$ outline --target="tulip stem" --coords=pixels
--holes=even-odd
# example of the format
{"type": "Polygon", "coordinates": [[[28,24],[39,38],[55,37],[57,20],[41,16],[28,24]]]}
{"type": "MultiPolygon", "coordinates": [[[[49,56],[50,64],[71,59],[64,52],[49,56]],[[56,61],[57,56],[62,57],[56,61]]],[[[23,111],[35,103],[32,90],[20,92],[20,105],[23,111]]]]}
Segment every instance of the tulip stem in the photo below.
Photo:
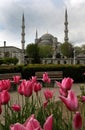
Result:
{"type": "Polygon", "coordinates": [[[7,124],[6,120],[7,116],[6,108],[6,105],[4,105],[5,113],[5,128],[7,124]]]}

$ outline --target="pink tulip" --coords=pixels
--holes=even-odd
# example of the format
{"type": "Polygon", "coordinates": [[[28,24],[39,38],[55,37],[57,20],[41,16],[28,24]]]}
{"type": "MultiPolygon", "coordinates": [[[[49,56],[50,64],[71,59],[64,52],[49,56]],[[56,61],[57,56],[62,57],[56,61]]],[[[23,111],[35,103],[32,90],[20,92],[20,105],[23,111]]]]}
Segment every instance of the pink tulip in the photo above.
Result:
{"type": "Polygon", "coordinates": [[[26,127],[25,127],[21,124],[20,123],[16,123],[16,124],[10,126],[10,130],[27,130],[26,127]]]}
{"type": "Polygon", "coordinates": [[[54,92],[48,89],[47,88],[44,92],[44,95],[46,99],[47,100],[51,99],[53,96],[54,92]]]}
{"type": "Polygon", "coordinates": [[[76,112],[76,113],[73,118],[73,126],[74,130],[80,130],[82,127],[82,118],[79,112],[76,112]]]}
{"type": "Polygon", "coordinates": [[[10,99],[10,95],[7,90],[3,90],[0,95],[1,103],[2,104],[7,104],[8,103],[10,99]]]}
{"type": "Polygon", "coordinates": [[[20,84],[18,87],[18,93],[21,95],[23,95],[23,86],[20,84]]]}
{"type": "Polygon", "coordinates": [[[84,103],[85,101],[85,96],[82,96],[81,99],[84,103]]]}
{"type": "Polygon", "coordinates": [[[12,107],[13,110],[17,112],[21,110],[21,109],[20,105],[16,104],[13,104],[12,107]]]}
{"type": "Polygon", "coordinates": [[[33,89],[32,82],[30,81],[26,81],[25,84],[24,89],[23,87],[23,92],[24,96],[29,97],[32,95],[33,89]]]}
{"type": "Polygon", "coordinates": [[[44,130],[52,130],[53,120],[53,115],[51,115],[46,119],[46,123],[45,121],[43,128],[44,126],[44,130]]]}
{"type": "Polygon", "coordinates": [[[9,90],[11,86],[11,82],[8,78],[8,80],[0,80],[0,91],[7,90],[9,90]]]}
{"type": "Polygon", "coordinates": [[[26,121],[24,124],[17,123],[13,125],[10,125],[10,130],[42,130],[42,129],[39,122],[34,118],[34,115],[31,115],[26,121]]]}
{"type": "Polygon", "coordinates": [[[68,92],[68,96],[67,97],[61,96],[60,97],[60,98],[64,103],[69,110],[72,111],[76,111],[78,108],[78,101],[77,97],[73,91],[71,90],[69,91],[68,92]]]}
{"type": "Polygon", "coordinates": [[[36,76],[32,76],[31,82],[32,81],[33,83],[37,82],[37,77],[36,76]]]}
{"type": "Polygon", "coordinates": [[[40,83],[34,83],[34,92],[36,92],[36,93],[41,90],[42,86],[40,83]]]}
{"type": "Polygon", "coordinates": [[[46,101],[45,101],[43,105],[44,107],[45,109],[48,103],[48,100],[46,101]]]}
{"type": "Polygon", "coordinates": [[[68,77],[69,78],[64,78],[61,83],[56,81],[57,86],[61,88],[65,91],[67,91],[71,89],[73,83],[73,79],[68,77]]]}
{"type": "Polygon", "coordinates": [[[27,96],[25,97],[30,97],[32,95],[33,89],[33,85],[31,81],[29,79],[28,81],[24,80],[23,80],[21,84],[20,84],[18,88],[18,92],[22,95],[27,96]]]}
{"type": "Polygon", "coordinates": [[[13,76],[13,80],[15,84],[19,84],[21,77],[22,76],[17,75],[15,76],[13,76]]]}
{"type": "Polygon", "coordinates": [[[47,83],[50,83],[51,81],[51,79],[49,77],[47,72],[46,71],[43,75],[43,76],[42,80],[47,83]]]}
{"type": "Polygon", "coordinates": [[[32,116],[28,118],[24,124],[24,125],[27,129],[28,130],[42,130],[40,124],[34,117],[34,115],[32,115],[32,116]]]}
{"type": "Polygon", "coordinates": [[[68,93],[69,92],[65,91],[61,88],[59,88],[59,92],[61,96],[62,94],[62,96],[67,97],[68,93]]]}
{"type": "MultiPolygon", "coordinates": [[[[10,125],[10,130],[42,130],[40,123],[39,124],[38,120],[35,119],[34,115],[31,115],[25,122],[24,124],[16,123],[14,125],[10,125]]],[[[44,130],[52,130],[53,121],[53,117],[51,114],[46,120],[46,121],[43,126],[44,130]]]]}
{"type": "Polygon", "coordinates": [[[23,94],[24,88],[26,80],[22,80],[21,84],[18,86],[18,94],[19,92],[22,96],[23,94]]]}
{"type": "Polygon", "coordinates": [[[85,75],[85,72],[82,74],[85,75]]]}
{"type": "Polygon", "coordinates": [[[35,118],[35,115],[33,114],[29,117],[28,117],[23,125],[26,127],[28,123],[31,118],[35,118]]]}

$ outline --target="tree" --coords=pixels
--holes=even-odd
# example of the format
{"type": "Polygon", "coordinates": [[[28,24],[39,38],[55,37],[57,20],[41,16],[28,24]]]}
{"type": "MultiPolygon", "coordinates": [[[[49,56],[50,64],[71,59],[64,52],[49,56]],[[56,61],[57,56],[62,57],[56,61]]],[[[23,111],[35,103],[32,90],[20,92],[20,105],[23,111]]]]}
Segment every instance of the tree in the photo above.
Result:
{"type": "Polygon", "coordinates": [[[17,64],[19,60],[15,57],[11,58],[12,57],[5,57],[7,58],[3,58],[3,63],[5,64],[9,64],[7,65],[12,64],[16,65],[17,64]]]}
{"type": "Polygon", "coordinates": [[[76,56],[82,53],[82,48],[78,46],[76,46],[74,47],[75,53],[76,56]]]}
{"type": "Polygon", "coordinates": [[[52,46],[48,45],[39,45],[39,53],[41,58],[47,58],[50,57],[48,58],[52,57],[53,51],[52,46]]]}
{"type": "Polygon", "coordinates": [[[15,66],[18,62],[19,61],[17,57],[13,57],[15,58],[12,58],[12,62],[15,66]]]}
{"type": "Polygon", "coordinates": [[[35,44],[31,43],[33,44],[28,44],[26,48],[26,53],[28,57],[33,59],[32,62],[33,63],[40,63],[40,59],[39,50],[39,46],[38,48],[37,44],[35,44]]]}
{"type": "Polygon", "coordinates": [[[84,55],[85,53],[85,45],[84,43],[81,47],[81,51],[84,55]]]}
{"type": "Polygon", "coordinates": [[[62,52],[63,56],[66,56],[68,58],[73,56],[73,47],[71,43],[70,43],[64,42],[66,43],[61,44],[60,50],[61,48],[61,54],[62,52]]]}

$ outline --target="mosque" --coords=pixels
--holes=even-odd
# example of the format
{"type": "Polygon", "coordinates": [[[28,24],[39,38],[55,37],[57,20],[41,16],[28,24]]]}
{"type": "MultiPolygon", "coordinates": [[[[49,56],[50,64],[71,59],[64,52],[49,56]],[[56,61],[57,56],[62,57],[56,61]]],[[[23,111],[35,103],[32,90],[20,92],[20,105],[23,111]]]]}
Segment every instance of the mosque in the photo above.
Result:
{"type": "MultiPolygon", "coordinates": [[[[42,60],[42,64],[48,64],[52,63],[57,64],[74,64],[75,61],[75,64],[80,63],[81,63],[85,64],[84,61],[85,63],[85,59],[80,58],[79,60],[79,58],[77,59],[74,58],[76,57],[67,59],[60,57],[62,58],[56,58],[56,54],[59,53],[61,53],[59,48],[60,48],[61,43],[59,42],[57,37],[55,37],[51,34],[48,33],[44,34],[39,38],[38,37],[38,33],[36,29],[36,31],[35,44],[40,45],[51,45],[53,49],[53,53],[52,58],[43,58],[42,60]]],[[[21,39],[21,44],[22,48],[21,49],[14,46],[6,46],[6,41],[4,41],[4,46],[0,47],[0,57],[2,58],[6,56],[13,58],[13,57],[17,57],[19,61],[18,64],[24,64],[26,63],[25,54],[25,22],[24,13],[22,16],[22,24],[21,28],[22,26],[21,39]]],[[[68,19],[67,8],[65,11],[65,23],[64,21],[65,28],[64,32],[65,34],[64,38],[64,42],[68,42],[67,43],[69,42],[68,33],[68,19]]],[[[28,63],[31,63],[31,59],[29,58],[27,59],[28,63]]]]}
{"type": "MultiPolygon", "coordinates": [[[[62,63],[63,65],[64,61],[63,60],[65,59],[57,59],[56,56],[57,54],[61,54],[60,49],[61,42],[59,42],[57,37],[55,37],[51,34],[47,32],[47,33],[42,35],[42,36],[38,38],[38,33],[36,29],[35,45],[36,44],[40,46],[41,45],[48,45],[52,46],[53,50],[52,58],[44,58],[41,60],[43,64],[55,63],[56,64],[62,63]]],[[[65,32],[64,42],[67,42],[67,44],[69,39],[68,36],[68,21],[67,8],[65,11],[65,23],[64,21],[65,28],[64,32],[65,32]]],[[[31,59],[30,58],[28,59],[29,63],[31,63],[31,59]]]]}

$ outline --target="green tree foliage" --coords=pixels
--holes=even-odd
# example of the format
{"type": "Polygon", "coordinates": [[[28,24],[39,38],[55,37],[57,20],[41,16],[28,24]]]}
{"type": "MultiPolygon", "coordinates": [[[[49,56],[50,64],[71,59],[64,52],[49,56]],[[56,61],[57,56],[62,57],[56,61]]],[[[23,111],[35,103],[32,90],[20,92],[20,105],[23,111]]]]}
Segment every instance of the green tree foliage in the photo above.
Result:
{"type": "Polygon", "coordinates": [[[85,45],[84,43],[81,47],[81,50],[82,54],[85,54],[85,45]]]}
{"type": "Polygon", "coordinates": [[[28,44],[26,48],[26,53],[28,57],[33,59],[32,62],[33,63],[40,63],[40,59],[39,50],[39,46],[38,48],[37,44],[28,44]]]}
{"type": "Polygon", "coordinates": [[[73,47],[71,43],[68,43],[66,42],[60,45],[62,46],[60,47],[61,49],[61,53],[64,55],[62,56],[66,56],[68,58],[73,56],[73,47]]]}
{"type": "Polygon", "coordinates": [[[8,65],[12,64],[16,65],[17,64],[19,60],[15,57],[11,58],[9,57],[5,57],[7,58],[0,58],[0,65],[3,64],[8,64],[8,65]]]}
{"type": "Polygon", "coordinates": [[[40,45],[39,48],[39,53],[41,58],[45,58],[52,57],[53,51],[52,46],[48,45],[40,45]]]}
{"type": "Polygon", "coordinates": [[[74,47],[75,53],[76,56],[82,53],[82,48],[78,46],[76,46],[74,47]]]}
{"type": "Polygon", "coordinates": [[[0,65],[4,63],[4,61],[1,57],[0,60],[0,65]]]}
{"type": "Polygon", "coordinates": [[[9,64],[7,65],[12,64],[16,65],[17,64],[19,60],[15,57],[13,58],[7,58],[9,57],[5,58],[4,57],[3,62],[5,64],[9,64]]]}
{"type": "Polygon", "coordinates": [[[15,57],[11,59],[13,60],[12,61],[15,66],[17,64],[19,60],[15,57]]]}

